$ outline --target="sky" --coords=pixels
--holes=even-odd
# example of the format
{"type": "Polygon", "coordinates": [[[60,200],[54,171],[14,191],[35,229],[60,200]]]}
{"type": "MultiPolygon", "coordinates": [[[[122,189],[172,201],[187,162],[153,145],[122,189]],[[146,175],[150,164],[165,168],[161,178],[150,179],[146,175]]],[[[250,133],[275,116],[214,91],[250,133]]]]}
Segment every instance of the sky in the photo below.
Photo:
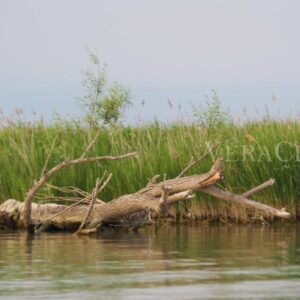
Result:
{"type": "Polygon", "coordinates": [[[86,46],[93,50],[107,67],[110,81],[117,81],[130,88],[134,105],[127,114],[127,120],[134,122],[156,118],[169,122],[180,116],[189,118],[191,104],[204,106],[206,95],[210,96],[215,89],[225,109],[229,109],[236,120],[244,118],[244,111],[251,117],[264,115],[267,107],[272,114],[286,117],[300,110],[300,40],[299,36],[300,20],[300,1],[294,0],[139,0],[0,0],[0,109],[10,115],[16,107],[22,108],[30,120],[33,111],[43,115],[45,119],[51,119],[54,111],[64,115],[80,116],[82,112],[77,104],[76,97],[84,95],[84,91],[81,85],[82,71],[90,66],[86,46]],[[172,101],[173,109],[168,105],[168,100],[172,101]],[[144,99],[146,105],[140,105],[144,99]]]}

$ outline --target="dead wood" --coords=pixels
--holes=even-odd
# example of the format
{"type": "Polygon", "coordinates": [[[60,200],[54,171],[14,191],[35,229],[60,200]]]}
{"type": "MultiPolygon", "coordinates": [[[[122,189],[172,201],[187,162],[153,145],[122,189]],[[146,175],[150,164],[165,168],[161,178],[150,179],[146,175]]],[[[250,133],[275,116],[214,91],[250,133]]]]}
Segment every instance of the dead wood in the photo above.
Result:
{"type": "Polygon", "coordinates": [[[235,194],[227,191],[225,191],[215,186],[207,186],[209,187],[201,188],[200,190],[219,199],[227,201],[227,202],[236,204],[261,210],[270,215],[275,216],[282,218],[289,218],[290,214],[284,210],[280,210],[264,204],[248,199],[242,195],[235,194]]]}
{"type": "Polygon", "coordinates": [[[192,155],[191,159],[187,165],[179,174],[176,178],[182,177],[183,176],[193,167],[197,164],[203,159],[211,153],[214,148],[215,148],[220,145],[218,144],[208,147],[203,155],[199,157],[198,155],[192,155]]]}
{"type": "Polygon", "coordinates": [[[223,178],[224,163],[222,158],[218,158],[213,165],[210,171],[204,174],[200,175],[195,175],[177,178],[166,180],[153,186],[147,187],[137,192],[141,194],[145,194],[149,196],[158,197],[161,195],[163,185],[173,187],[169,194],[174,194],[180,192],[188,190],[196,190],[199,188],[215,183],[219,180],[223,178]]]}
{"type": "MultiPolygon", "coordinates": [[[[33,199],[38,199],[43,201],[46,202],[51,202],[51,200],[57,202],[57,201],[70,202],[77,202],[84,198],[86,201],[82,203],[90,204],[90,194],[87,192],[78,188],[79,187],[67,186],[61,187],[52,185],[48,183],[44,184],[48,189],[52,189],[58,191],[63,194],[71,194],[68,196],[58,196],[50,194],[38,193],[37,192],[33,199]]],[[[98,198],[95,199],[96,203],[102,204],[106,203],[103,201],[98,198]]],[[[106,174],[104,173],[103,177],[106,174]]]]}
{"type": "Polygon", "coordinates": [[[275,181],[275,179],[272,179],[272,178],[267,181],[255,187],[254,187],[246,192],[242,194],[245,198],[247,198],[254,194],[259,192],[266,188],[267,187],[274,185],[275,181]]]}
{"type": "Polygon", "coordinates": [[[83,157],[76,159],[62,162],[43,174],[39,180],[34,184],[26,194],[24,202],[25,204],[23,215],[24,228],[30,230],[31,225],[31,206],[32,200],[35,195],[42,186],[46,183],[48,179],[61,170],[67,167],[74,165],[92,162],[107,160],[119,160],[131,157],[137,156],[137,152],[132,152],[134,153],[129,153],[124,155],[118,156],[102,156],[85,158],[83,157]]]}
{"type": "Polygon", "coordinates": [[[157,174],[155,175],[151,178],[148,180],[147,187],[152,186],[156,184],[157,180],[160,176],[160,174],[157,174]]]}
{"type": "Polygon", "coordinates": [[[94,206],[96,198],[96,194],[97,195],[100,188],[100,182],[99,178],[97,178],[95,187],[92,193],[90,204],[86,214],[79,228],[76,232],[76,234],[80,234],[83,230],[90,216],[94,206]]]}
{"type": "Polygon", "coordinates": [[[233,204],[241,205],[261,210],[270,215],[282,218],[287,218],[291,215],[286,212],[258,202],[248,199],[249,195],[253,194],[274,183],[273,181],[269,181],[262,184],[241,195],[231,193],[218,188],[213,185],[223,178],[223,172],[224,164],[222,159],[218,158],[208,172],[203,174],[198,174],[166,180],[157,184],[152,181],[151,184],[133,194],[124,195],[107,203],[96,203],[96,195],[106,186],[111,176],[100,186],[101,182],[105,180],[103,175],[102,180],[98,180],[92,194],[69,206],[54,204],[41,204],[31,203],[31,199],[38,190],[46,181],[51,176],[66,166],[84,162],[102,160],[106,159],[113,160],[136,156],[136,152],[128,154],[116,157],[109,156],[94,158],[82,158],[63,163],[58,165],[42,176],[38,183],[32,188],[24,203],[11,199],[0,205],[0,213],[16,216],[23,216],[28,208],[28,198],[30,201],[30,209],[31,213],[30,224],[38,224],[37,228],[44,225],[51,226],[57,229],[66,230],[74,230],[84,234],[96,232],[99,226],[113,224],[113,225],[136,224],[134,226],[143,226],[149,216],[149,212],[153,212],[159,217],[166,208],[180,201],[188,200],[194,197],[193,192],[203,192],[233,204]],[[90,200],[90,205],[82,205],[83,201],[90,200]]]}
{"type": "MultiPolygon", "coordinates": [[[[104,179],[104,175],[101,180],[97,179],[96,181],[96,185],[92,193],[90,205],[88,210],[79,228],[76,233],[79,234],[89,233],[93,231],[89,230],[88,232],[84,231],[84,228],[87,223],[90,216],[92,212],[94,205],[95,204],[97,195],[105,188],[111,179],[112,175],[112,172],[100,187],[100,185],[104,179]]],[[[96,226],[95,230],[97,228],[96,226]]]]}

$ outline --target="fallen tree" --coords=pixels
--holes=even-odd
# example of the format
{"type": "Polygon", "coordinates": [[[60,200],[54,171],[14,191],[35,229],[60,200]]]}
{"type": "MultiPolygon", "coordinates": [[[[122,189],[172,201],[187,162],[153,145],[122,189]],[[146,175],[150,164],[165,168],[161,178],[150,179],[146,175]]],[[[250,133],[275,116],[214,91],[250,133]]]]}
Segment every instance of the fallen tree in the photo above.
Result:
{"type": "Polygon", "coordinates": [[[203,192],[230,203],[253,208],[262,211],[264,214],[281,218],[289,218],[290,214],[284,210],[275,208],[246,198],[272,184],[275,180],[270,180],[250,190],[242,195],[234,194],[219,188],[214,185],[223,178],[223,170],[224,166],[222,158],[218,158],[207,173],[199,175],[186,176],[182,173],[175,178],[156,183],[157,176],[152,179],[146,187],[133,194],[123,195],[118,198],[106,203],[98,199],[97,196],[104,188],[111,178],[111,174],[105,179],[105,175],[101,180],[97,179],[96,186],[91,194],[70,206],[51,203],[43,204],[32,203],[32,200],[38,191],[46,182],[49,178],[63,168],[74,164],[105,160],[117,160],[135,157],[137,153],[132,153],[119,156],[109,156],[93,158],[81,158],[60,164],[41,176],[40,180],[30,189],[26,195],[24,203],[13,199],[9,199],[0,205],[0,220],[14,228],[19,229],[25,228],[30,231],[35,230],[47,230],[51,229],[62,230],[72,230],[79,234],[85,234],[95,232],[104,226],[110,225],[117,226],[126,226],[137,227],[145,225],[154,214],[157,217],[161,216],[170,206],[181,201],[188,200],[194,197],[194,193],[199,192],[203,192]]]}
{"type": "MultiPolygon", "coordinates": [[[[145,225],[153,215],[158,218],[166,212],[170,206],[181,201],[192,199],[195,192],[203,192],[230,203],[248,207],[263,211],[268,216],[284,218],[289,218],[290,214],[284,210],[280,210],[247,198],[251,195],[260,191],[269,186],[274,184],[273,178],[241,195],[237,195],[221,189],[214,185],[223,178],[224,164],[222,159],[218,158],[208,172],[200,175],[184,176],[192,167],[209,154],[216,145],[210,148],[200,157],[193,156],[187,165],[176,178],[156,183],[159,175],[155,175],[149,182],[146,187],[133,194],[125,195],[106,203],[97,197],[110,181],[112,174],[106,176],[106,171],[101,179],[97,178],[95,186],[91,194],[74,187],[68,187],[62,188],[50,186],[63,192],[73,191],[84,198],[76,198],[76,202],[71,205],[64,205],[53,203],[40,204],[31,202],[34,198],[38,198],[38,193],[51,177],[63,169],[74,165],[109,160],[119,160],[137,157],[138,153],[134,152],[118,156],[108,156],[86,157],[99,135],[99,130],[94,138],[79,158],[61,163],[46,171],[48,160],[47,158],[41,177],[28,191],[23,202],[12,199],[6,200],[0,207],[0,227],[19,229],[25,229],[29,231],[43,231],[52,229],[59,230],[72,230],[79,234],[85,234],[92,233],[105,226],[139,227],[145,225]]],[[[68,201],[72,199],[65,197],[68,201]]]]}

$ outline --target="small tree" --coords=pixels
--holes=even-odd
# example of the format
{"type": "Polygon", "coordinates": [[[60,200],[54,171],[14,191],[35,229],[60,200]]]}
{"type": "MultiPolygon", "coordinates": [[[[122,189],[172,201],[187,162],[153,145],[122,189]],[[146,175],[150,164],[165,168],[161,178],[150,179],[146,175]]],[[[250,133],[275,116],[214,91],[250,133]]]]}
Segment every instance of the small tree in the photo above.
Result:
{"type": "Polygon", "coordinates": [[[221,125],[228,123],[230,123],[231,119],[231,118],[228,112],[223,110],[221,104],[221,102],[217,93],[214,89],[212,92],[212,96],[210,97],[206,95],[206,108],[204,109],[200,109],[196,106],[192,106],[193,114],[199,124],[209,128],[219,127],[221,125]]]}
{"type": "Polygon", "coordinates": [[[212,90],[212,97],[206,96],[206,105],[205,109],[192,105],[192,109],[194,117],[196,118],[196,122],[202,127],[207,129],[211,137],[218,137],[220,134],[224,138],[228,136],[229,130],[232,123],[232,118],[228,111],[223,110],[219,97],[216,91],[212,90]]]}
{"type": "Polygon", "coordinates": [[[87,48],[90,62],[92,65],[93,69],[88,69],[82,72],[83,76],[82,85],[86,90],[86,94],[78,99],[80,107],[85,111],[85,121],[91,126],[96,126],[100,124],[108,125],[112,125],[119,122],[125,110],[132,105],[130,98],[130,90],[127,88],[116,82],[108,85],[106,65],[102,66],[97,55],[87,48]]]}

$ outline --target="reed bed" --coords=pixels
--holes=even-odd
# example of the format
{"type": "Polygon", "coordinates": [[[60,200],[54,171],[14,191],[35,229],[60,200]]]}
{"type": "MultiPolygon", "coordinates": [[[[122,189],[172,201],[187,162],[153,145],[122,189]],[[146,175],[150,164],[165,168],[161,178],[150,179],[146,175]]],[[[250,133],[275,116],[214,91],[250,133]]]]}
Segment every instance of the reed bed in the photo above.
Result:
{"type": "MultiPolygon", "coordinates": [[[[101,197],[106,201],[127,193],[132,193],[145,186],[150,178],[157,174],[161,175],[160,179],[176,177],[190,160],[192,155],[201,156],[209,146],[215,145],[214,150],[189,171],[189,174],[207,172],[216,156],[222,156],[225,161],[225,179],[221,184],[224,188],[241,193],[270,178],[275,178],[276,184],[253,198],[279,208],[285,207],[295,217],[298,205],[300,174],[299,170],[300,150],[300,122],[293,120],[276,120],[266,119],[258,121],[250,121],[242,125],[225,124],[212,128],[190,123],[163,124],[156,122],[135,127],[117,126],[106,128],[101,128],[99,137],[88,155],[118,155],[138,150],[139,158],[112,162],[93,163],[71,167],[54,176],[50,183],[57,186],[75,186],[90,192],[93,188],[97,177],[101,177],[105,169],[113,173],[113,178],[101,197]]],[[[0,128],[0,143],[1,147],[0,158],[0,197],[1,201],[11,198],[22,200],[26,191],[41,174],[44,168],[49,168],[64,160],[79,157],[95,135],[99,128],[87,128],[75,122],[56,122],[51,125],[45,125],[42,121],[31,124],[21,122],[0,128]]],[[[200,194],[196,199],[189,203],[182,203],[180,209],[183,216],[204,220],[220,220],[225,223],[229,220],[246,221],[248,214],[245,208],[229,206],[222,202],[200,194]]],[[[59,191],[45,187],[41,193],[56,196],[61,196],[59,191]]]]}

